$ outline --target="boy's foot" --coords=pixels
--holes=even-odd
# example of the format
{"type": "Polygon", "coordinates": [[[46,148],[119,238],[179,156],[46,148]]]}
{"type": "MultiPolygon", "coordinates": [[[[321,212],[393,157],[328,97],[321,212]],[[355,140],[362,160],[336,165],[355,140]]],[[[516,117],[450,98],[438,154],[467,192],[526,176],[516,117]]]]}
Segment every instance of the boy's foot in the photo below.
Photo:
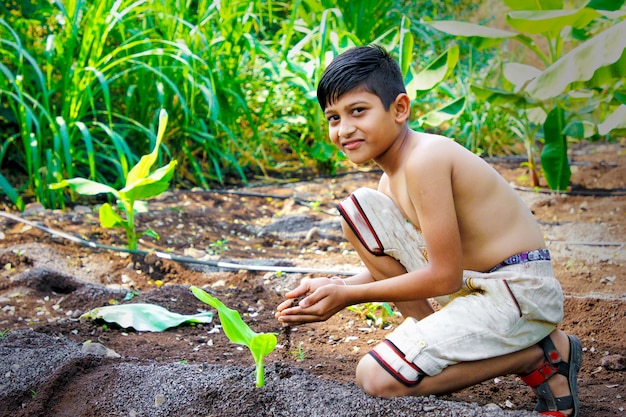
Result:
{"type": "Polygon", "coordinates": [[[534,410],[548,416],[563,417],[578,417],[579,405],[577,387],[577,377],[582,361],[582,348],[579,340],[574,335],[568,335],[569,347],[569,362],[565,362],[549,335],[538,343],[543,351],[546,360],[539,367],[529,374],[521,377],[526,384],[535,389],[540,398],[534,410]],[[563,395],[565,386],[568,387],[569,395],[563,395]]]}

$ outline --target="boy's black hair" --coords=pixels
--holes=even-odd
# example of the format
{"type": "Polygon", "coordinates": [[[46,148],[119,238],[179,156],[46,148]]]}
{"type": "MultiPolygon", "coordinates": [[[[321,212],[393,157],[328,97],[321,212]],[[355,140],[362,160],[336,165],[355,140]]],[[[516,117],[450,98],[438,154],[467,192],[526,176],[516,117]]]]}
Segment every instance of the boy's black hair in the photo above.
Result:
{"type": "Polygon", "coordinates": [[[324,71],[317,89],[317,99],[323,111],[328,105],[333,103],[346,93],[358,89],[362,89],[378,96],[382,102],[385,110],[389,110],[391,104],[400,93],[406,93],[402,75],[399,66],[384,48],[377,45],[371,45],[351,48],[335,58],[324,71]]]}

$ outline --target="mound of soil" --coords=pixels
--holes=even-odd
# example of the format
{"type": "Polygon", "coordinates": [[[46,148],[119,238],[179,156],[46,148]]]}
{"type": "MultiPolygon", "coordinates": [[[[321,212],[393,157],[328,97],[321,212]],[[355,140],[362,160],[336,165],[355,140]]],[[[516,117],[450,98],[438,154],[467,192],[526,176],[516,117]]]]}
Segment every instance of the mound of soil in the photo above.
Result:
{"type": "MultiPolygon", "coordinates": [[[[49,211],[32,204],[24,214],[0,212],[0,416],[331,416],[414,416],[533,416],[534,394],[514,376],[504,376],[445,397],[383,399],[366,396],[352,381],[357,360],[403,320],[397,314],[378,323],[365,316],[382,312],[365,306],[344,310],[326,322],[283,329],[273,317],[274,308],[302,277],[356,272],[363,267],[342,236],[335,204],[359,186],[375,187],[379,173],[363,171],[332,178],[219,192],[194,191],[169,193],[149,202],[149,211],[136,219],[140,232],[151,228],[160,234],[160,240],[145,236],[140,243],[141,253],[133,254],[111,248],[124,248],[125,237],[122,231],[100,228],[96,206],[78,205],[64,211],[49,211]],[[151,303],[185,315],[211,309],[191,295],[189,285],[200,286],[240,313],[254,331],[278,333],[279,347],[266,358],[266,387],[255,388],[253,359],[246,348],[231,343],[220,329],[218,314],[210,324],[180,326],[158,333],[122,329],[109,323],[79,318],[93,308],[114,304],[151,303]]],[[[538,218],[553,256],[555,269],[566,295],[563,329],[580,337],[584,347],[582,372],[578,375],[582,417],[624,416],[626,373],[626,249],[626,147],[622,144],[581,143],[572,149],[572,193],[558,194],[525,188],[527,175],[519,160],[495,159],[489,162],[513,184],[538,218]]]]}

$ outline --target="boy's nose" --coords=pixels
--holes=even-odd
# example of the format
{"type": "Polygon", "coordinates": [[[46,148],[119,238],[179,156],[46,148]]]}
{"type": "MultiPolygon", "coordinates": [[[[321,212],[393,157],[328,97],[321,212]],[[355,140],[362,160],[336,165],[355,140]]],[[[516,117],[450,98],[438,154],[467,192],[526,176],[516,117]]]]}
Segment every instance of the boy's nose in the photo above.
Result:
{"type": "Polygon", "coordinates": [[[354,125],[345,121],[342,121],[339,127],[338,134],[340,138],[344,138],[348,137],[354,133],[356,129],[354,125]]]}

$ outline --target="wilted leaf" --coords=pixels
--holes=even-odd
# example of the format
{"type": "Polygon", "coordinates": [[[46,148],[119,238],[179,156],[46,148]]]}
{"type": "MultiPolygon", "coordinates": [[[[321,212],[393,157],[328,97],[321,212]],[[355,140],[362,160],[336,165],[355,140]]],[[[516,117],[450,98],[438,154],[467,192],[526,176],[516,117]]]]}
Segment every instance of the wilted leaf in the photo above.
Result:
{"type": "Polygon", "coordinates": [[[172,327],[178,326],[184,323],[211,323],[213,316],[212,312],[207,312],[190,315],[184,315],[172,312],[160,306],[151,304],[141,303],[136,303],[132,304],[127,304],[101,307],[93,309],[80,317],[94,320],[101,319],[107,322],[117,324],[123,328],[133,328],[138,331],[143,331],[160,332],[172,327]]]}

